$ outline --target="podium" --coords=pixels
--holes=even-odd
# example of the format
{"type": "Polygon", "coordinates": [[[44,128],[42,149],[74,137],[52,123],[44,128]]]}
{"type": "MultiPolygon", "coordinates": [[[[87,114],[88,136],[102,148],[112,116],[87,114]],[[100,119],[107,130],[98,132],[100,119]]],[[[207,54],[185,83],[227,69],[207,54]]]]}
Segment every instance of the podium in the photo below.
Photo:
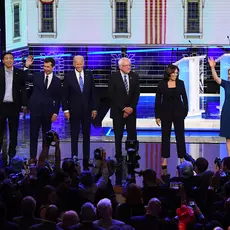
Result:
{"type": "MultiPolygon", "coordinates": [[[[226,54],[224,54],[217,59],[216,58],[216,62],[220,62],[220,75],[221,79],[228,80],[228,69],[230,69],[230,54],[228,53],[226,54]]],[[[225,97],[225,93],[223,88],[221,86],[220,89],[220,112],[222,109],[225,97]]]]}
{"type": "Polygon", "coordinates": [[[206,56],[207,55],[200,55],[202,56],[185,57],[174,63],[174,65],[176,65],[180,68],[179,78],[184,81],[186,91],[188,98],[188,103],[189,109],[188,116],[200,116],[203,111],[200,108],[200,91],[203,91],[204,83],[204,60],[206,56]]]}

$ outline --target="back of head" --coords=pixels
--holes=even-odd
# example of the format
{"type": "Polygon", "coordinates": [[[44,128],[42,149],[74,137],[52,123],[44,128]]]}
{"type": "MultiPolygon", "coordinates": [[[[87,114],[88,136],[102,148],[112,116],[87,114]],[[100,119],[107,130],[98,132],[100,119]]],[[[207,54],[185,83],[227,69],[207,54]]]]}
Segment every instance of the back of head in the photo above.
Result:
{"type": "Polygon", "coordinates": [[[222,163],[224,171],[230,171],[230,157],[226,157],[222,159],[222,163]]]}
{"type": "Polygon", "coordinates": [[[66,211],[63,215],[62,220],[63,228],[69,228],[67,227],[72,226],[78,223],[79,222],[79,218],[77,213],[75,211],[69,210],[71,211],[66,211]]]}
{"type": "Polygon", "coordinates": [[[209,163],[208,162],[205,158],[201,157],[200,157],[198,158],[197,158],[194,164],[194,167],[198,169],[197,170],[198,172],[196,173],[202,173],[206,171],[208,168],[209,163]]]}
{"type": "Polygon", "coordinates": [[[93,184],[93,177],[92,172],[88,171],[83,171],[80,176],[80,181],[83,186],[87,187],[91,187],[93,184]]]}
{"type": "Polygon", "coordinates": [[[57,220],[59,217],[59,212],[58,208],[54,205],[49,205],[47,209],[46,208],[45,219],[48,221],[57,222],[57,220]]]}
{"type": "Polygon", "coordinates": [[[150,199],[150,200],[147,206],[147,214],[154,216],[158,216],[158,215],[161,211],[161,204],[160,200],[157,199],[157,198],[154,198],[150,199]]]}
{"type": "Polygon", "coordinates": [[[28,196],[24,198],[21,203],[21,209],[22,215],[27,217],[29,216],[33,216],[34,213],[36,208],[36,202],[34,198],[30,196],[28,196]]]}
{"type": "Polygon", "coordinates": [[[74,172],[75,170],[75,165],[73,159],[69,158],[68,158],[64,159],[64,160],[62,164],[62,170],[67,173],[68,173],[71,177],[74,172]]]}
{"type": "Polygon", "coordinates": [[[105,198],[101,200],[100,200],[97,205],[97,207],[99,214],[101,218],[106,219],[112,216],[112,205],[110,200],[106,198],[105,198]]]}
{"type": "Polygon", "coordinates": [[[132,183],[128,185],[126,191],[126,203],[131,204],[142,204],[143,202],[142,197],[142,193],[140,187],[133,183],[132,183]]]}
{"type": "Polygon", "coordinates": [[[94,221],[95,219],[96,221],[96,210],[92,203],[88,202],[86,202],[81,208],[81,220],[84,222],[90,222],[90,223],[94,221]]]}
{"type": "Polygon", "coordinates": [[[150,169],[146,169],[143,173],[143,181],[144,185],[152,184],[156,184],[156,172],[154,170],[150,169]]]}
{"type": "Polygon", "coordinates": [[[193,167],[192,163],[187,161],[184,161],[179,165],[179,169],[180,177],[182,177],[186,179],[187,179],[193,176],[193,167]]]}

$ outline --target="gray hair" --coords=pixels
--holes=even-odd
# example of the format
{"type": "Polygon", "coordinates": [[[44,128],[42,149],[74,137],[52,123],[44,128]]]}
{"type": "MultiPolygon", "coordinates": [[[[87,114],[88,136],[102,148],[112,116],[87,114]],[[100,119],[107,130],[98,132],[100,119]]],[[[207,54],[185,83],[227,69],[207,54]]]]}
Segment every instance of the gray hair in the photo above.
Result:
{"type": "Polygon", "coordinates": [[[92,203],[88,202],[86,202],[81,208],[81,220],[85,222],[91,222],[95,220],[96,220],[96,210],[92,203]]]}
{"type": "Polygon", "coordinates": [[[84,57],[81,55],[75,55],[74,57],[74,61],[76,59],[81,59],[84,63],[84,57]]]}
{"type": "Polygon", "coordinates": [[[99,213],[102,218],[107,217],[110,215],[111,215],[110,209],[111,211],[112,207],[112,204],[110,200],[106,198],[105,198],[103,199],[102,199],[98,202],[97,207],[99,213]]]}
{"type": "Polygon", "coordinates": [[[128,61],[131,65],[131,62],[129,58],[123,57],[124,58],[120,58],[118,62],[118,65],[121,66],[124,61],[128,61]]]}

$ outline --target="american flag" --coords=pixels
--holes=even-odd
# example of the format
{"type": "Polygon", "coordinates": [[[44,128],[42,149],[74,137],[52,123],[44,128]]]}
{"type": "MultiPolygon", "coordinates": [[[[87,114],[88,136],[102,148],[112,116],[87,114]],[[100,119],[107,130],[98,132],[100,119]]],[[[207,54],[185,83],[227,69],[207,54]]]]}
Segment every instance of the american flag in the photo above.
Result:
{"type": "Polygon", "coordinates": [[[145,0],[145,43],[148,44],[165,44],[166,42],[166,20],[167,0],[145,0]]]}
{"type": "Polygon", "coordinates": [[[161,168],[161,144],[159,143],[146,143],[145,146],[145,165],[146,169],[151,169],[155,170],[158,177],[161,176],[162,169],[161,168]]]}

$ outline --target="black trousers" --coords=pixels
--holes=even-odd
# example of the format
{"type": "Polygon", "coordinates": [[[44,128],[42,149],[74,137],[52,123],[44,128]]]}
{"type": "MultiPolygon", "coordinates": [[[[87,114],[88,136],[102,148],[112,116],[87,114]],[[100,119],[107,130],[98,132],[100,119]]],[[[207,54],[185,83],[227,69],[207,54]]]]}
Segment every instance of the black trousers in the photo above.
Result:
{"type": "Polygon", "coordinates": [[[184,127],[184,119],[174,119],[170,120],[161,120],[162,132],[162,139],[161,152],[162,158],[169,158],[170,156],[170,140],[171,134],[172,122],[174,125],[174,129],[176,138],[177,150],[178,158],[183,158],[185,155],[186,154],[185,137],[184,132],[185,134],[184,127]]]}
{"type": "Polygon", "coordinates": [[[127,133],[127,140],[137,140],[136,123],[136,111],[132,111],[134,112],[126,118],[124,120],[123,115],[123,113],[119,114],[118,114],[114,117],[113,118],[113,126],[115,137],[115,142],[116,158],[118,158],[122,156],[122,141],[124,129],[125,124],[126,125],[127,133]]]}
{"type": "Polygon", "coordinates": [[[45,136],[47,132],[51,130],[51,117],[43,116],[37,116],[31,115],[30,120],[30,157],[32,158],[36,158],[37,154],[38,142],[39,133],[41,126],[42,128],[42,138],[43,140],[42,145],[44,148],[45,140],[45,136]]]}
{"type": "Polygon", "coordinates": [[[71,114],[70,115],[70,121],[71,139],[71,150],[72,156],[78,156],[78,142],[80,130],[80,126],[82,127],[83,141],[83,159],[84,161],[88,161],[90,157],[90,135],[91,121],[90,117],[82,115],[81,117],[77,117],[71,114]]]}
{"type": "MultiPolygon", "coordinates": [[[[9,143],[8,154],[10,158],[12,158],[16,155],[17,139],[18,135],[19,117],[19,111],[15,108],[15,104],[13,103],[3,103],[0,118],[0,151],[2,148],[3,140],[6,128],[6,122],[8,119],[9,133],[9,143]]],[[[6,160],[7,156],[3,156],[3,159],[6,160]]]]}

